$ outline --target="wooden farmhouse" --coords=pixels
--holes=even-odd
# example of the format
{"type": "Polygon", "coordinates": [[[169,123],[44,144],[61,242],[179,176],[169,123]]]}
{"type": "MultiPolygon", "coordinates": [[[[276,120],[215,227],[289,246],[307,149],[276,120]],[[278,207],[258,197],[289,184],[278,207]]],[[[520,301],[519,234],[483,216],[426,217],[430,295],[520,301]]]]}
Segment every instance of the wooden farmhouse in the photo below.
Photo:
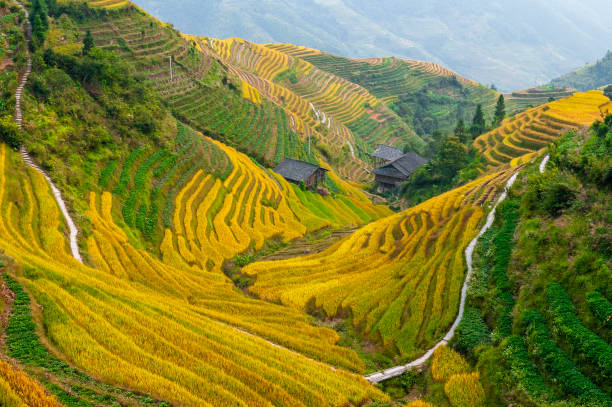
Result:
{"type": "Polygon", "coordinates": [[[378,167],[388,163],[396,160],[404,155],[403,151],[394,147],[389,146],[381,144],[379,144],[378,148],[374,152],[369,154],[372,160],[373,167],[378,167]]]}
{"type": "Polygon", "coordinates": [[[318,166],[306,162],[285,158],[274,170],[274,171],[284,177],[288,181],[297,184],[303,181],[306,187],[313,189],[318,185],[325,181],[325,175],[328,170],[318,166]]]}
{"type": "Polygon", "coordinates": [[[413,152],[410,152],[394,160],[375,169],[373,172],[376,182],[381,190],[389,190],[399,187],[403,182],[407,181],[414,171],[419,167],[425,164],[428,160],[413,152]]]}

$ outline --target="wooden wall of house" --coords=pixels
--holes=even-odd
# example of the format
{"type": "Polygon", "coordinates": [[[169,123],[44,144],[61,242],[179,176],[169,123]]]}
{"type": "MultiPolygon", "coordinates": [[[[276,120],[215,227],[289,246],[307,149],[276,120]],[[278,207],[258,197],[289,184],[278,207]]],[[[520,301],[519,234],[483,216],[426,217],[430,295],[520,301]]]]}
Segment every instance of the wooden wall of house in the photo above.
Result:
{"type": "Polygon", "coordinates": [[[391,185],[398,186],[403,182],[406,180],[386,176],[377,174],[375,176],[375,180],[377,183],[391,185]]]}

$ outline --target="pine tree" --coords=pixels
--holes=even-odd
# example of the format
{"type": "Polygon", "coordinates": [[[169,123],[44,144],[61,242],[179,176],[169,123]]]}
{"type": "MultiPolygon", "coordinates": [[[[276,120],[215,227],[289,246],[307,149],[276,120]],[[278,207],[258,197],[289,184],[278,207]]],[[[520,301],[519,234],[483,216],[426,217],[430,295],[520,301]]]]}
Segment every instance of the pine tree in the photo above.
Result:
{"type": "Polygon", "coordinates": [[[503,95],[500,95],[497,102],[494,118],[494,121],[495,125],[499,125],[505,118],[506,114],[505,109],[505,100],[503,95]]]}
{"type": "Polygon", "coordinates": [[[465,128],[465,123],[463,119],[460,119],[454,131],[454,135],[462,142],[460,143],[467,143],[468,139],[467,134],[468,133],[466,127],[465,128]]]}
{"type": "Polygon", "coordinates": [[[474,138],[484,133],[486,128],[486,124],[481,104],[478,104],[472,123],[470,130],[474,138]]]}
{"type": "Polygon", "coordinates": [[[83,40],[83,47],[82,51],[83,55],[88,55],[91,49],[95,46],[94,39],[92,35],[90,30],[88,29],[83,40]]]}

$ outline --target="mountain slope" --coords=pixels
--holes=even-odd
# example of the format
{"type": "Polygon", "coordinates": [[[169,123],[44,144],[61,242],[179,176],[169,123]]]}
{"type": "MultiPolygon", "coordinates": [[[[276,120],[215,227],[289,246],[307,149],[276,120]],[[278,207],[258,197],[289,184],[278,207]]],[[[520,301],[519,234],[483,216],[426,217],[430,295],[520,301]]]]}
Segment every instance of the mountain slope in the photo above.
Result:
{"type": "Polygon", "coordinates": [[[552,2],[548,0],[509,2],[499,1],[471,1],[452,6],[443,1],[425,3],[390,0],[374,3],[362,0],[333,0],[284,1],[272,0],[253,2],[241,0],[180,1],[180,7],[177,1],[139,0],[136,2],[158,17],[173,23],[184,32],[221,38],[238,37],[261,43],[286,42],[303,45],[348,57],[372,57],[395,56],[438,63],[485,84],[495,83],[499,88],[507,91],[525,88],[544,83],[588,61],[594,60],[610,47],[606,41],[612,34],[606,19],[612,12],[609,2],[601,0],[592,0],[578,4],[572,1],[552,2]]]}
{"type": "Polygon", "coordinates": [[[592,89],[600,88],[604,86],[612,84],[612,51],[608,51],[604,57],[596,62],[576,69],[562,76],[551,81],[551,86],[562,86],[575,88],[582,91],[592,89]]]}

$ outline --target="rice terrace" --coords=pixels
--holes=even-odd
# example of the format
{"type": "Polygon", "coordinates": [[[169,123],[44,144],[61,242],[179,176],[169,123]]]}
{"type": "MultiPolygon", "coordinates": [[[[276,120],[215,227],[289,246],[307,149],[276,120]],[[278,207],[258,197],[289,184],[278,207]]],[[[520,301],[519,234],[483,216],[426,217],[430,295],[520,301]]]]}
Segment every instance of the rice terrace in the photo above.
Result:
{"type": "MultiPolygon", "coordinates": [[[[331,15],[326,29],[293,20],[312,3],[289,1],[272,11],[268,3],[171,1],[175,11],[153,0],[0,0],[0,406],[360,406],[367,407],[612,406],[612,54],[560,77],[532,81],[530,89],[499,89],[455,72],[418,36],[411,48],[422,55],[377,56],[374,38],[370,56],[335,53],[309,37],[323,40],[368,18],[380,18],[373,31],[405,45],[385,16],[395,6],[385,0],[376,11],[363,2],[313,2],[331,15]],[[200,8],[208,10],[200,25],[212,32],[182,32],[178,27],[200,8]],[[216,38],[217,19],[237,28],[235,35],[216,38]],[[298,33],[305,43],[288,43],[298,33]]],[[[501,37],[506,27],[481,26],[501,37]]]]}

